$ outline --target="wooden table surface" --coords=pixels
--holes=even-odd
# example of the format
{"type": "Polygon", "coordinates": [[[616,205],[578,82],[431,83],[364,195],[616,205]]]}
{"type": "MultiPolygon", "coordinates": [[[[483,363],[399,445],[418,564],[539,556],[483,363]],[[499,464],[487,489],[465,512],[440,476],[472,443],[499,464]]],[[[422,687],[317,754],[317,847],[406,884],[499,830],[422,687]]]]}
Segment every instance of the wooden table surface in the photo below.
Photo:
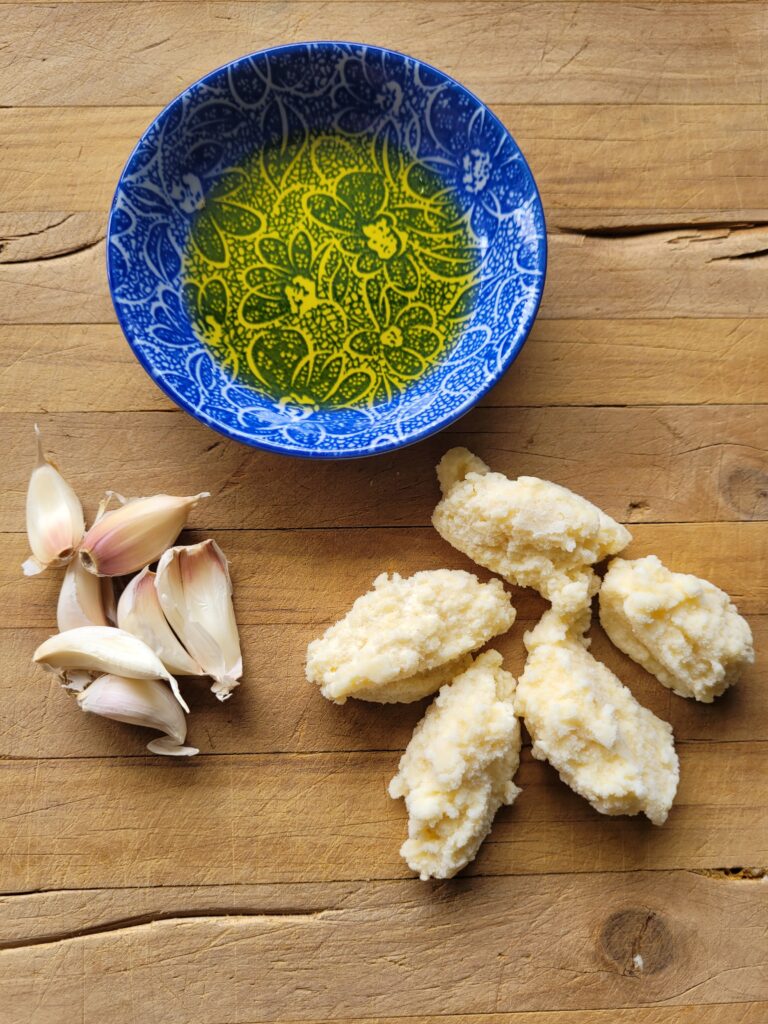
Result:
{"type": "MultiPolygon", "coordinates": [[[[0,419],[11,483],[0,498],[1,576],[0,1021],[4,1024],[252,1024],[263,1021],[357,1020],[502,1024],[763,1024],[768,1018],[766,914],[768,849],[768,617],[768,416],[768,7],[765,3],[457,2],[122,2],[0,3],[0,419]],[[167,101],[203,72],[251,49],[311,38],[363,39],[413,53],[457,77],[491,105],[520,142],[540,185],[549,226],[550,267],[540,316],[521,358],[479,408],[444,433],[402,453],[344,464],[306,463],[251,451],[208,431],[171,405],[139,368],[117,328],[105,281],[105,214],[120,170],[140,132],[167,101]],[[759,659],[736,689],[710,707],[678,699],[617,652],[594,627],[594,648],[647,706],[673,724],[681,763],[680,793],[666,825],[600,816],[524,750],[518,803],[501,812],[475,863],[456,881],[428,884],[414,879],[397,853],[405,830],[404,807],[385,791],[423,706],[329,705],[303,680],[304,647],[383,571],[470,565],[431,530],[435,462],[445,449],[461,442],[508,475],[538,474],[581,492],[633,529],[632,555],[656,553],[673,567],[703,575],[729,591],[752,623],[759,659]],[[55,457],[92,512],[104,487],[129,494],[213,492],[195,513],[192,536],[214,535],[232,560],[246,665],[243,686],[222,706],[201,688],[192,698],[191,737],[204,752],[188,763],[148,756],[139,730],[83,716],[53,681],[30,667],[30,653],[54,627],[58,573],[22,580],[24,501],[37,420],[55,457]]],[[[522,633],[545,607],[531,592],[519,592],[517,625],[500,645],[513,672],[523,667],[522,633]]]]}

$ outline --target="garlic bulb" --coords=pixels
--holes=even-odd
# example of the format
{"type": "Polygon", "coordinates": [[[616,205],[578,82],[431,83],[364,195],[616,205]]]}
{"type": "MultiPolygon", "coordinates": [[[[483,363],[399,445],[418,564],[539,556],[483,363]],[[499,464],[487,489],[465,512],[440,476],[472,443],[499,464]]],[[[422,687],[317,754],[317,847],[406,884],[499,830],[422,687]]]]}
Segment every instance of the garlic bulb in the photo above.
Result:
{"type": "MultiPolygon", "coordinates": [[[[117,610],[117,627],[140,638],[158,655],[168,670],[175,675],[204,675],[203,671],[184,649],[168,624],[160,604],[155,587],[155,574],[146,568],[130,582],[120,598],[117,610]]],[[[86,573],[91,579],[98,580],[93,575],[86,573]]]]}
{"type": "Polygon", "coordinates": [[[107,626],[87,626],[69,630],[51,637],[40,645],[33,655],[33,660],[58,675],[66,684],[70,670],[82,670],[109,673],[136,679],[165,679],[170,685],[178,701],[186,712],[190,711],[179,690],[177,681],[168,671],[154,652],[140,639],[120,629],[107,626]]]}
{"type": "Polygon", "coordinates": [[[26,576],[35,575],[48,567],[66,564],[72,557],[83,536],[84,522],[82,507],[78,497],[53,464],[46,459],[43,453],[39,428],[35,425],[38,453],[38,461],[29,481],[26,505],[26,527],[32,555],[21,567],[26,576]]]}
{"type": "Polygon", "coordinates": [[[161,606],[168,621],[188,652],[214,681],[212,690],[221,701],[227,699],[239,682],[243,670],[239,638],[232,601],[232,589],[226,556],[212,539],[195,545],[174,547],[165,553],[159,561],[155,582],[161,606]]]}
{"type": "Polygon", "coordinates": [[[118,509],[102,512],[82,540],[80,555],[83,566],[89,571],[99,576],[118,576],[133,573],[156,561],[175,540],[186,523],[189,513],[201,498],[210,496],[207,491],[197,495],[184,497],[159,495],[131,500],[118,509]]]}
{"type": "Polygon", "coordinates": [[[105,674],[96,679],[77,699],[82,710],[121,722],[156,729],[166,735],[148,743],[147,747],[153,753],[176,756],[190,756],[199,753],[197,748],[184,745],[187,728],[185,716],[178,702],[165,684],[156,680],[127,678],[112,674],[105,674]]]}
{"type": "Polygon", "coordinates": [[[102,580],[85,570],[78,559],[73,559],[69,564],[65,573],[59,595],[57,607],[57,623],[61,632],[84,626],[108,626],[103,597],[102,580]]]}

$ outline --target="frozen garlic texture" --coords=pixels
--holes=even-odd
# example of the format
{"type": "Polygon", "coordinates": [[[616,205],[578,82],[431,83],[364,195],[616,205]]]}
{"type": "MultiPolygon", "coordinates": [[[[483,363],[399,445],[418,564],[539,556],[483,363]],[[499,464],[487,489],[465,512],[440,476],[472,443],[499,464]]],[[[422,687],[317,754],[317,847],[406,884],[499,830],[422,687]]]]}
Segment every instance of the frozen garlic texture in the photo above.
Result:
{"type": "Polygon", "coordinates": [[[142,569],[160,558],[174,542],[185,525],[190,512],[201,498],[208,497],[208,491],[185,497],[158,495],[130,500],[117,509],[106,511],[106,502],[102,504],[102,510],[96,521],[83,538],[80,550],[80,558],[84,567],[96,575],[109,577],[127,575],[142,569]]]}
{"type": "Polygon", "coordinates": [[[168,682],[182,708],[188,713],[189,709],[182,697],[175,679],[168,671],[155,653],[140,639],[116,627],[89,626],[77,628],[52,636],[38,647],[33,656],[34,661],[58,675],[66,686],[70,673],[97,672],[138,679],[163,679],[168,682]]]}
{"type": "Polygon", "coordinates": [[[616,646],[678,695],[710,703],[738,679],[743,669],[755,660],[750,627],[726,594],[711,583],[689,574],[672,572],[654,555],[635,560],[614,559],[610,564],[600,592],[600,621],[605,631],[616,646]]]}
{"type": "Polygon", "coordinates": [[[81,503],[74,491],[57,470],[44,456],[39,428],[35,425],[38,460],[29,482],[26,503],[26,527],[32,555],[21,567],[26,576],[35,575],[50,566],[64,565],[72,558],[84,534],[84,521],[81,503]]]}
{"type": "MultiPolygon", "coordinates": [[[[204,674],[202,669],[183,647],[170,627],[161,607],[155,585],[156,575],[146,568],[133,578],[121,595],[117,608],[117,624],[119,628],[140,638],[158,655],[168,671],[175,675],[196,676],[204,674]]],[[[91,579],[98,579],[89,574],[91,579]]]]}
{"type": "Polygon", "coordinates": [[[340,704],[350,697],[383,703],[414,701],[434,692],[470,665],[469,654],[500,633],[506,632],[515,620],[515,611],[500,581],[481,582],[473,574],[460,570],[443,569],[418,572],[409,578],[383,573],[375,579],[372,590],[357,599],[345,617],[308,645],[306,672],[309,681],[320,686],[323,696],[340,704]]]}
{"type": "Polygon", "coordinates": [[[600,585],[591,567],[606,557],[622,550],[632,540],[629,531],[588,501],[563,487],[534,477],[522,476],[513,480],[489,469],[481,460],[465,449],[456,447],[444,455],[437,469],[443,496],[433,513],[433,525],[445,540],[479,564],[502,576],[511,583],[535,589],[564,613],[571,614],[586,606],[600,585]]]}
{"type": "Polygon", "coordinates": [[[222,701],[229,698],[234,688],[238,686],[243,672],[242,656],[232,597],[232,588],[227,559],[215,541],[208,540],[195,545],[173,547],[164,553],[158,564],[155,583],[159,601],[166,618],[186,650],[203,671],[214,680],[211,690],[222,701]]]}
{"type": "Polygon", "coordinates": [[[451,878],[474,858],[491,825],[499,806],[513,803],[520,791],[512,780],[518,767],[521,743],[520,726],[513,707],[514,677],[502,669],[502,656],[493,650],[481,654],[468,669],[442,688],[416,728],[389,788],[390,797],[404,797],[408,814],[408,837],[401,849],[401,855],[422,880],[451,878]]]}
{"type": "Polygon", "coordinates": [[[187,727],[184,712],[172,692],[165,683],[149,679],[130,679],[107,673],[99,677],[77,696],[79,706],[83,711],[121,722],[158,730],[166,735],[148,742],[147,747],[153,753],[174,756],[192,756],[199,752],[197,748],[185,745],[187,727]]]}
{"type": "Polygon", "coordinates": [[[516,713],[523,718],[533,741],[532,753],[536,758],[549,761],[563,780],[600,812],[609,815],[644,813],[654,824],[663,825],[673,801],[680,775],[671,727],[637,702],[633,695],[606,666],[592,657],[586,649],[588,642],[579,632],[589,624],[588,611],[576,622],[566,622],[551,608],[523,639],[529,654],[514,697],[516,713]]]}

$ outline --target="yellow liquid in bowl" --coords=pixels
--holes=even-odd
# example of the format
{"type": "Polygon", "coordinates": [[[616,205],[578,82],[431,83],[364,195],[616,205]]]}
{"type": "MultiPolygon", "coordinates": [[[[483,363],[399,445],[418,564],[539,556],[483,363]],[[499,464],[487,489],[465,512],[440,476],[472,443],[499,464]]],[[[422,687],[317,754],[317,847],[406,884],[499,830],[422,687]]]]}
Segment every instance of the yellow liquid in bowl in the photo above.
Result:
{"type": "Polygon", "coordinates": [[[194,212],[182,261],[184,303],[196,333],[236,381],[283,403],[303,406],[348,408],[386,402],[429,372],[457,340],[468,315],[480,255],[460,208],[434,172],[380,140],[317,134],[295,146],[267,148],[223,175],[194,212]]]}

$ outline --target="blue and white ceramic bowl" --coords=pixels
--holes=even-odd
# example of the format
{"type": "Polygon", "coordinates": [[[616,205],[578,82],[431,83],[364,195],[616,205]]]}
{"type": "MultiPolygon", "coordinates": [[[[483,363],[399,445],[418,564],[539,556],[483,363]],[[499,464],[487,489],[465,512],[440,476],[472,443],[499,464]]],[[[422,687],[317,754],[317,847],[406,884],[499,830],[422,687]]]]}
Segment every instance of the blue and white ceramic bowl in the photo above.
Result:
{"type": "Polygon", "coordinates": [[[540,302],[546,269],[545,219],[534,179],[515,141],[489,109],[455,80],[416,59],[375,47],[334,41],[283,46],[240,58],[191,85],[160,114],[139,141],[118,182],[109,220],[107,253],[110,290],[121,326],[139,362],[172,400],[203,423],[238,441],[277,452],[319,458],[357,457],[387,451],[422,439],[466,413],[509,367],[528,335],[540,302]]]}

